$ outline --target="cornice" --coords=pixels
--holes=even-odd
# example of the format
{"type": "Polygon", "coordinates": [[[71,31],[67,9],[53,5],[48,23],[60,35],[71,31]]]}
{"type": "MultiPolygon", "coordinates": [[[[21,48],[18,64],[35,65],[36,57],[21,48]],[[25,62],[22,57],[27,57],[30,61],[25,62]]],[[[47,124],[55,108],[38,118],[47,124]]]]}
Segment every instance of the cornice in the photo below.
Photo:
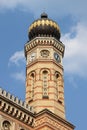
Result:
{"type": "Polygon", "coordinates": [[[48,125],[49,123],[51,127],[51,125],[56,129],[57,128],[58,129],[62,129],[67,130],[68,127],[68,130],[72,130],[76,127],[74,125],[69,122],[65,119],[62,118],[57,115],[56,115],[47,109],[45,109],[35,115],[36,121],[35,126],[36,124],[36,127],[40,126],[40,125],[45,123],[45,121],[48,125]],[[62,123],[62,125],[59,124],[62,123]],[[65,127],[67,128],[64,128],[65,127]]]}
{"type": "Polygon", "coordinates": [[[52,37],[37,37],[35,38],[29,42],[29,40],[25,45],[25,57],[27,53],[27,52],[34,48],[35,47],[39,45],[40,46],[53,46],[54,47],[62,53],[62,58],[64,55],[64,53],[65,47],[63,43],[59,41],[52,37]]]}
{"type": "Polygon", "coordinates": [[[33,117],[34,113],[32,109],[32,107],[31,107],[24,102],[20,100],[16,97],[15,97],[9,93],[7,93],[4,89],[3,91],[0,87],[0,110],[10,116],[16,119],[17,119],[22,122],[25,123],[25,124],[30,126],[33,127],[34,123],[34,115],[33,117]]]}
{"type": "Polygon", "coordinates": [[[55,60],[49,59],[51,60],[46,59],[42,60],[42,59],[37,60],[39,59],[35,59],[34,61],[27,65],[27,69],[29,67],[33,67],[31,66],[35,64],[35,66],[38,62],[43,64],[44,63],[49,63],[47,64],[53,63],[63,70],[64,72],[63,66],[61,64],[57,64],[55,60]]]}

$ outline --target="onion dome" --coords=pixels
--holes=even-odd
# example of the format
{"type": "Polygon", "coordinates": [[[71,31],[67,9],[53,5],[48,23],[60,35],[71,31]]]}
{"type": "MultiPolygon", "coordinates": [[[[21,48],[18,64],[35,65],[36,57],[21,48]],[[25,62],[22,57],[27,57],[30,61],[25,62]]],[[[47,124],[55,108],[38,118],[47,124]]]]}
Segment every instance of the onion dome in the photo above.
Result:
{"type": "Polygon", "coordinates": [[[36,20],[30,25],[28,35],[29,39],[31,40],[36,37],[55,37],[58,41],[60,38],[60,34],[61,36],[60,31],[58,24],[54,21],[48,18],[48,15],[46,13],[42,13],[41,16],[41,18],[36,20]]]}

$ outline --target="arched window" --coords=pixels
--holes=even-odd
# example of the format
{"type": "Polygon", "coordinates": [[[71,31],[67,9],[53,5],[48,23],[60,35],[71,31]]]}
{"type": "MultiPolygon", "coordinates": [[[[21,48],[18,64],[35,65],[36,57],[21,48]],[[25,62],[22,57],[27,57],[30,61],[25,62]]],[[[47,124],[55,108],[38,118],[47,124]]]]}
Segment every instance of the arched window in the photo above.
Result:
{"type": "Polygon", "coordinates": [[[2,127],[3,125],[3,130],[12,130],[10,129],[11,125],[10,122],[6,120],[6,121],[3,122],[2,127]]]}
{"type": "Polygon", "coordinates": [[[62,95],[62,89],[61,91],[62,83],[62,79],[61,81],[62,77],[57,71],[55,74],[55,85],[56,89],[57,101],[60,103],[62,103],[61,97],[62,95]]]}
{"type": "Polygon", "coordinates": [[[58,82],[59,75],[57,71],[55,74],[55,83],[56,91],[57,99],[58,101],[59,91],[59,87],[58,89],[59,86],[59,82],[58,84],[59,80],[58,82]]]}
{"type": "Polygon", "coordinates": [[[42,74],[43,78],[43,98],[48,98],[48,73],[45,69],[45,72],[44,70],[42,74]]]}
{"type": "Polygon", "coordinates": [[[33,72],[30,76],[31,84],[31,98],[35,97],[34,96],[34,89],[35,77],[34,73],[33,72]]]}

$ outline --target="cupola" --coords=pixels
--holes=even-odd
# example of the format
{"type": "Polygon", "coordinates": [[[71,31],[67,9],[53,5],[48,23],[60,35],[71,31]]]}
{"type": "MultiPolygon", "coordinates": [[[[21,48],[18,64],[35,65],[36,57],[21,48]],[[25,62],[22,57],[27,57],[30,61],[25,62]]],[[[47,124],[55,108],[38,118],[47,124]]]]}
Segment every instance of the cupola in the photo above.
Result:
{"type": "Polygon", "coordinates": [[[54,37],[58,40],[60,40],[60,34],[61,36],[60,31],[60,29],[57,23],[54,21],[48,18],[48,15],[46,13],[42,13],[40,18],[36,20],[30,25],[28,34],[29,40],[31,40],[36,37],[54,37]]]}

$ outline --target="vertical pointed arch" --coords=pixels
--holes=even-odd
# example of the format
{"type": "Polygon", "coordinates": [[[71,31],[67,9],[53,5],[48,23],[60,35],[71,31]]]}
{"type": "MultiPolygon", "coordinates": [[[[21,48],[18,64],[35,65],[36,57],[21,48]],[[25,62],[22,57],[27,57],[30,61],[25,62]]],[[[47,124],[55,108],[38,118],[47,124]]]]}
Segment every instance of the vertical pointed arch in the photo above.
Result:
{"type": "Polygon", "coordinates": [[[45,98],[49,98],[49,81],[51,77],[50,76],[50,70],[46,68],[44,68],[40,70],[40,75],[41,77],[40,78],[42,82],[42,97],[45,98]]]}
{"type": "Polygon", "coordinates": [[[31,86],[31,98],[35,97],[34,96],[34,88],[35,78],[35,74],[33,73],[32,72],[30,76],[31,78],[31,84],[30,82],[31,86]]]}
{"type": "Polygon", "coordinates": [[[59,93],[59,79],[58,81],[59,77],[59,73],[57,72],[55,72],[55,83],[56,93],[57,99],[58,101],[59,93]]]}
{"type": "Polygon", "coordinates": [[[29,87],[28,85],[29,89],[29,101],[33,100],[34,96],[34,92],[35,82],[35,71],[33,71],[29,73],[29,87]]]}
{"type": "Polygon", "coordinates": [[[44,70],[42,74],[43,82],[43,96],[44,98],[48,97],[48,71],[44,70]]]}
{"type": "Polygon", "coordinates": [[[63,85],[62,76],[59,72],[56,71],[55,74],[55,83],[56,91],[57,99],[59,103],[62,103],[62,93],[63,93],[61,89],[61,87],[63,87],[62,83],[63,85]]]}

